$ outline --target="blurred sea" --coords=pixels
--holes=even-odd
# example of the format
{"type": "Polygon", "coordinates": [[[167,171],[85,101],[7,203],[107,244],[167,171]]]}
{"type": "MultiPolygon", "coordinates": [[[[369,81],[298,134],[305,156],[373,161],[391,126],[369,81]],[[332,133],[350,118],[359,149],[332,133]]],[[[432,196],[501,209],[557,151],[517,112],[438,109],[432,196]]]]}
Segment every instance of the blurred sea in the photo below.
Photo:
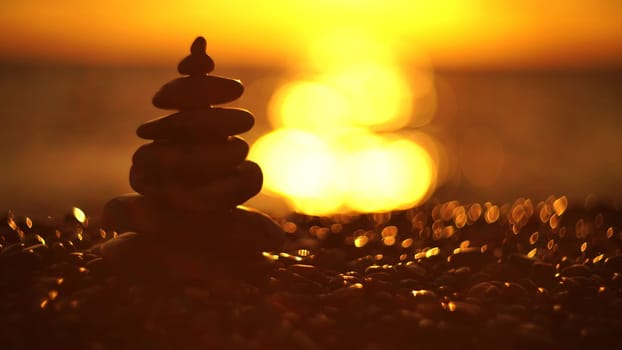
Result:
{"type": "MultiPolygon", "coordinates": [[[[481,71],[436,71],[437,109],[435,118],[421,130],[436,137],[450,160],[447,170],[448,180],[436,193],[437,198],[470,201],[496,200],[505,201],[522,196],[543,199],[550,194],[566,194],[578,201],[589,193],[620,199],[622,192],[622,70],[528,71],[481,71]],[[486,176],[486,158],[492,155],[502,155],[502,162],[495,176],[486,176]]],[[[0,210],[10,209],[33,216],[58,215],[74,205],[97,217],[105,201],[116,195],[131,191],[128,182],[130,159],[135,149],[146,141],[135,136],[136,126],[145,121],[168,113],[151,106],[151,98],[161,85],[178,76],[174,68],[146,67],[107,67],[0,63],[0,210]]],[[[288,76],[281,69],[217,69],[214,74],[241,79],[247,88],[243,97],[230,105],[251,109],[257,119],[255,128],[244,136],[250,143],[270,129],[266,116],[267,104],[272,93],[288,76]]],[[[260,196],[251,203],[271,213],[271,204],[260,196]]]]}

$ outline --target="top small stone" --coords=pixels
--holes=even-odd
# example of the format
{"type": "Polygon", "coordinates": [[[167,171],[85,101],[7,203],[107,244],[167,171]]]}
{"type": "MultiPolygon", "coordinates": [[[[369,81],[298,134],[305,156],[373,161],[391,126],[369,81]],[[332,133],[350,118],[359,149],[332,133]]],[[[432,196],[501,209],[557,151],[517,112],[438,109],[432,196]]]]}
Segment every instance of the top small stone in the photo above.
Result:
{"type": "Polygon", "coordinates": [[[191,54],[185,57],[178,65],[178,72],[183,75],[188,75],[193,76],[209,74],[214,68],[214,62],[206,53],[206,40],[202,37],[197,37],[192,44],[190,50],[191,54]]]}
{"type": "Polygon", "coordinates": [[[206,54],[206,42],[205,38],[199,36],[192,42],[190,50],[191,54],[196,55],[206,54]]]}

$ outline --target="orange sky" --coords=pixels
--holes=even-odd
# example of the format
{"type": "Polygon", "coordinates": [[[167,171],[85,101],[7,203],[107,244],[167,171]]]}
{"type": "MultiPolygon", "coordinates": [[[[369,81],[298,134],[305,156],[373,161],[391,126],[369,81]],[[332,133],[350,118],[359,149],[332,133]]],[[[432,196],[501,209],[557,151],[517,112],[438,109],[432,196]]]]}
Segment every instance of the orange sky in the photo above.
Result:
{"type": "Polygon", "coordinates": [[[219,62],[250,65],[291,63],[303,57],[307,42],[315,36],[343,27],[368,32],[380,38],[397,43],[405,59],[423,50],[437,66],[514,66],[529,65],[562,66],[589,66],[622,62],[622,2],[614,0],[516,1],[475,0],[467,1],[316,0],[312,1],[271,0],[257,1],[218,1],[76,0],[47,1],[43,0],[5,0],[0,3],[0,58],[6,59],[104,63],[159,64],[178,60],[193,38],[199,34],[207,36],[210,54],[219,62]]]}

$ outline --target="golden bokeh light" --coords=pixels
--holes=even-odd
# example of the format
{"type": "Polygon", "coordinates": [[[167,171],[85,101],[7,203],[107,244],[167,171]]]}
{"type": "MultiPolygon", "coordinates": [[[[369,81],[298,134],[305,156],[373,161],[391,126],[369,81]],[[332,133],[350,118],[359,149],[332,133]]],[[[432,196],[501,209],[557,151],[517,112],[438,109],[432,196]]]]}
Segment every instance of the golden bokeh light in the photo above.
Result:
{"type": "Polygon", "coordinates": [[[395,209],[404,209],[419,203],[426,195],[434,180],[434,167],[426,151],[416,144],[408,140],[387,141],[368,134],[369,141],[364,141],[359,144],[359,149],[345,155],[343,161],[343,174],[346,174],[348,205],[353,210],[361,212],[380,212],[395,209]]]}
{"type": "Polygon", "coordinates": [[[278,171],[270,171],[265,174],[264,184],[267,189],[273,193],[290,195],[302,198],[309,198],[328,195],[331,189],[327,188],[334,169],[336,165],[336,160],[327,143],[320,138],[310,133],[294,129],[280,129],[261,138],[254,144],[250,157],[263,164],[266,169],[278,169],[278,171]],[[278,150],[278,154],[274,155],[274,150],[278,150]]]}
{"type": "Polygon", "coordinates": [[[270,101],[269,114],[271,123],[276,127],[284,127],[305,130],[324,130],[327,124],[335,128],[340,128],[348,125],[347,118],[352,112],[345,96],[337,89],[328,85],[309,81],[296,81],[281,86],[274,94],[270,101]]]}
{"type": "Polygon", "coordinates": [[[374,64],[370,63],[355,66],[351,66],[335,74],[329,74],[323,77],[328,84],[337,88],[349,102],[351,112],[350,116],[350,124],[355,126],[370,127],[375,129],[390,130],[401,128],[408,123],[410,115],[411,94],[410,89],[401,72],[391,66],[378,63],[374,64]]]}
{"type": "Polygon", "coordinates": [[[250,158],[262,164],[264,168],[265,192],[287,196],[295,209],[306,213],[318,215],[333,213],[340,211],[379,212],[408,208],[421,202],[429,193],[435,182],[435,170],[434,165],[426,150],[411,140],[381,137],[370,133],[359,132],[338,137],[320,136],[294,129],[279,129],[260,138],[251,149],[250,158]]]}
{"type": "MultiPolygon", "coordinates": [[[[410,124],[419,114],[412,104],[414,99],[421,100],[429,96],[435,99],[432,74],[423,70],[414,72],[416,87],[409,84],[395,57],[397,48],[386,38],[377,37],[362,30],[349,30],[335,29],[330,35],[320,34],[309,45],[308,76],[290,81],[276,89],[269,103],[268,112],[269,119],[276,130],[258,139],[248,157],[263,165],[265,180],[264,193],[284,196],[295,210],[309,214],[320,215],[341,212],[384,212],[411,207],[421,203],[433,190],[437,181],[438,165],[445,160],[434,140],[422,133],[390,133],[414,124],[410,124]]],[[[426,124],[430,120],[429,113],[416,122],[415,126],[426,124]]],[[[429,103],[424,109],[430,112],[429,103]]]]}

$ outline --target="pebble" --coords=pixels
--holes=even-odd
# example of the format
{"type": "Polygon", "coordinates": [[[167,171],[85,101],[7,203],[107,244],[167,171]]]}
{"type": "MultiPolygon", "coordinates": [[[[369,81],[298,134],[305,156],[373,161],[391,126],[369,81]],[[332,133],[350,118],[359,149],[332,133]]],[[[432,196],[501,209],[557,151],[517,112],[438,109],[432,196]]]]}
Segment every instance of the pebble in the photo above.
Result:
{"type": "Polygon", "coordinates": [[[562,276],[569,277],[578,277],[576,276],[588,277],[592,275],[592,271],[591,270],[588,266],[581,264],[573,264],[562,269],[561,274],[562,276]]]}
{"type": "MultiPolygon", "coordinates": [[[[259,233],[257,221],[252,227],[233,228],[230,220],[199,219],[175,208],[164,209],[159,202],[157,210],[169,210],[168,215],[157,214],[156,231],[115,234],[111,231],[92,251],[66,246],[62,240],[53,241],[54,231],[39,234],[48,244],[5,246],[0,255],[1,310],[6,324],[0,331],[4,347],[19,348],[8,334],[24,335],[23,329],[57,347],[72,342],[68,348],[87,347],[99,342],[102,348],[113,348],[121,342],[137,348],[169,348],[173,346],[188,348],[288,348],[295,344],[279,335],[295,329],[321,348],[406,348],[416,340],[418,346],[448,349],[495,349],[499,348],[564,349],[619,348],[622,344],[616,335],[622,330],[621,313],[620,274],[608,270],[603,262],[597,268],[610,272],[597,273],[590,260],[584,264],[592,273],[588,276],[575,266],[578,259],[573,258],[558,271],[555,267],[565,255],[544,256],[532,263],[530,277],[507,281],[499,272],[509,261],[495,261],[476,270],[466,266],[452,268],[444,258],[433,263],[427,260],[410,271],[404,268],[409,262],[389,263],[404,251],[380,246],[354,250],[344,238],[365,226],[344,224],[340,249],[344,262],[320,266],[314,257],[323,247],[323,241],[298,255],[298,240],[307,240],[310,225],[330,226],[330,218],[286,219],[298,225],[297,234],[287,236],[288,242],[267,250],[274,260],[257,254],[266,237],[257,237],[257,242],[250,242],[248,232],[259,233]],[[553,288],[543,287],[532,278],[538,273],[556,281],[553,288]],[[52,251],[51,257],[42,259],[39,249],[52,251]],[[254,285],[254,292],[244,292],[246,284],[254,285]],[[439,279],[452,286],[434,286],[439,279]],[[6,258],[4,248],[17,253],[6,258]],[[570,276],[574,268],[582,273],[570,276]],[[478,278],[463,278],[470,273],[478,278]],[[262,279],[271,285],[261,286],[262,279]]],[[[443,252],[450,251],[456,241],[442,239],[436,242],[443,252]]],[[[613,240],[607,251],[612,255],[619,243],[613,240]]],[[[93,234],[86,227],[85,242],[93,234]]],[[[151,200],[135,194],[135,199],[151,200]]]]}
{"type": "Polygon", "coordinates": [[[232,176],[234,169],[244,161],[248,152],[248,144],[239,137],[233,137],[224,143],[196,144],[187,146],[175,144],[155,142],[140,147],[134,155],[132,167],[130,171],[130,184],[136,190],[140,192],[133,183],[143,183],[161,187],[166,184],[181,184],[191,186],[201,185],[224,175],[232,176]]]}
{"type": "Polygon", "coordinates": [[[184,111],[151,120],[139,126],[137,130],[137,134],[140,138],[155,140],[179,140],[185,142],[190,141],[205,142],[214,139],[224,138],[228,136],[245,132],[251,129],[254,124],[254,118],[251,113],[246,110],[238,108],[208,108],[210,109],[188,110],[184,111]]]}
{"type": "Polygon", "coordinates": [[[241,255],[250,251],[258,254],[262,251],[276,250],[284,243],[284,237],[280,228],[270,217],[254,209],[241,206],[220,213],[213,217],[206,217],[164,206],[162,204],[137,194],[130,194],[118,197],[107,204],[105,210],[104,224],[119,232],[133,231],[155,235],[165,244],[181,239],[201,244],[200,246],[187,248],[224,255],[234,253],[241,255]]]}
{"type": "Polygon", "coordinates": [[[164,85],[154,96],[152,102],[154,106],[163,109],[171,109],[182,110],[208,108],[214,105],[221,104],[233,101],[240,97],[243,93],[244,89],[240,81],[216,76],[194,76],[179,78],[172,81],[164,85]]]}
{"type": "Polygon", "coordinates": [[[213,179],[207,184],[190,187],[174,184],[163,186],[157,182],[150,182],[139,174],[136,173],[136,168],[132,167],[130,179],[131,186],[138,192],[153,199],[167,203],[176,208],[198,214],[231,208],[241,204],[260,192],[263,181],[263,175],[258,165],[249,161],[244,161],[228,174],[213,179]]]}

